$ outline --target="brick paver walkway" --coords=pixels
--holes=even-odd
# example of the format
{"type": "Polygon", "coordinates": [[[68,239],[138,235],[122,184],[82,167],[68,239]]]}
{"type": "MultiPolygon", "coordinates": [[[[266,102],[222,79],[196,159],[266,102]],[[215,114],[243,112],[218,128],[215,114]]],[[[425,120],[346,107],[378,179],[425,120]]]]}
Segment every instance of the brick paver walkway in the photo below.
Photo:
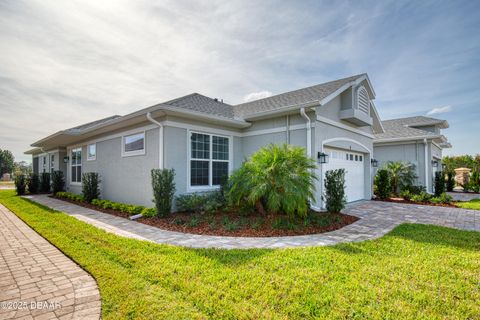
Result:
{"type": "Polygon", "coordinates": [[[278,248],[312,246],[330,245],[343,242],[361,241],[381,237],[398,225],[404,222],[430,224],[468,230],[480,231],[480,211],[455,208],[437,207],[406,204],[399,204],[376,201],[365,201],[348,205],[344,212],[361,218],[360,220],[341,229],[331,232],[313,235],[280,237],[256,238],[227,237],[189,234],[164,230],[72,204],[67,202],[51,198],[45,195],[29,196],[34,201],[71,215],[81,220],[118,235],[160,243],[199,248],[206,248],[210,247],[231,249],[236,248],[278,248]]]}
{"type": "Polygon", "coordinates": [[[68,258],[55,247],[30,228],[14,214],[0,204],[0,319],[99,319],[101,310],[100,296],[96,282],[89,274],[68,258]]]}

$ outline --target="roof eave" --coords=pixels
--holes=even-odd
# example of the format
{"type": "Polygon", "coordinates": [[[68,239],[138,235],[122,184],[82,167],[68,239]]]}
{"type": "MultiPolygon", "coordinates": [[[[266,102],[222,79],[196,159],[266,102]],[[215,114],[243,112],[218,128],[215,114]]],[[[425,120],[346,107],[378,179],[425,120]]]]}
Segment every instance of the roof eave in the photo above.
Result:
{"type": "Polygon", "coordinates": [[[422,136],[416,136],[406,137],[386,138],[374,138],[373,143],[383,143],[392,142],[411,141],[422,140],[426,139],[431,140],[442,137],[441,135],[426,135],[422,136]]]}
{"type": "Polygon", "coordinates": [[[295,111],[304,108],[316,107],[320,105],[319,101],[310,101],[310,102],[299,104],[292,105],[278,109],[271,110],[244,116],[243,119],[247,121],[253,121],[268,118],[274,115],[278,116],[295,113],[293,112],[295,111]]]}

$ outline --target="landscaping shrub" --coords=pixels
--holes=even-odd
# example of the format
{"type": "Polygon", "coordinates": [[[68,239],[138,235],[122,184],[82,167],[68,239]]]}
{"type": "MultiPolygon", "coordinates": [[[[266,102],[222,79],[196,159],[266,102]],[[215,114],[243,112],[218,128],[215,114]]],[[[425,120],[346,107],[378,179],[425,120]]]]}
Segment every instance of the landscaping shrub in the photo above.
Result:
{"type": "Polygon", "coordinates": [[[14,180],[17,195],[23,195],[25,194],[27,185],[25,175],[21,174],[19,174],[15,176],[15,182],[14,180]]]}
{"type": "Polygon", "coordinates": [[[40,188],[40,192],[49,193],[50,191],[50,173],[46,172],[43,172],[41,175],[40,188]]]}
{"type": "Polygon", "coordinates": [[[64,190],[65,183],[64,179],[64,176],[62,171],[54,171],[52,174],[52,191],[54,195],[59,192],[65,191],[64,190]]]}
{"type": "Polygon", "coordinates": [[[314,200],[315,181],[317,178],[314,172],[316,166],[314,160],[307,156],[304,148],[288,145],[278,145],[270,144],[257,151],[232,174],[227,184],[226,191],[228,201],[231,205],[239,207],[246,205],[255,206],[258,212],[263,214],[267,211],[271,213],[285,213],[291,217],[298,216],[304,217],[309,211],[309,202],[314,200]]]}
{"type": "Polygon", "coordinates": [[[96,199],[100,197],[100,193],[99,186],[100,181],[98,173],[94,172],[87,172],[82,174],[82,193],[84,198],[87,202],[91,203],[93,199],[96,199]]]}
{"type": "Polygon", "coordinates": [[[215,192],[201,193],[194,193],[181,195],[176,197],[175,201],[178,211],[189,212],[200,214],[204,213],[211,214],[217,212],[221,208],[226,205],[225,199],[223,196],[221,191],[213,191],[215,192]]]}
{"type": "Polygon", "coordinates": [[[455,173],[452,171],[448,171],[447,174],[446,188],[448,192],[452,192],[455,186],[455,181],[454,176],[455,178],[455,173]]]}
{"type": "Polygon", "coordinates": [[[470,189],[474,192],[480,192],[480,175],[478,171],[479,170],[473,170],[470,179],[470,189]]]}
{"type": "Polygon", "coordinates": [[[435,172],[434,184],[435,186],[435,196],[438,196],[444,193],[445,191],[445,175],[442,171],[439,171],[435,172]]]}
{"type": "Polygon", "coordinates": [[[81,195],[76,194],[69,192],[57,192],[55,196],[58,198],[62,198],[67,199],[78,202],[84,202],[84,197],[81,195]]]}
{"type": "Polygon", "coordinates": [[[428,193],[422,191],[420,194],[412,196],[411,199],[412,201],[417,202],[428,202],[432,197],[432,195],[428,193]]]}
{"type": "Polygon", "coordinates": [[[146,208],[142,209],[141,213],[143,217],[152,217],[156,216],[157,212],[155,208],[146,208]]]}
{"type": "Polygon", "coordinates": [[[173,198],[176,189],[174,179],[175,173],[174,169],[151,169],[152,184],[155,207],[159,216],[163,217],[167,215],[171,212],[173,198]]]}
{"type": "Polygon", "coordinates": [[[330,170],[326,171],[325,176],[325,193],[324,197],[325,201],[325,206],[328,212],[339,213],[345,206],[347,200],[345,193],[345,169],[338,169],[334,170],[330,170]]]}
{"type": "Polygon", "coordinates": [[[380,199],[385,199],[389,197],[391,192],[391,187],[389,175],[388,171],[385,169],[379,169],[376,174],[375,177],[374,181],[376,194],[380,199]]]}
{"type": "Polygon", "coordinates": [[[390,180],[391,188],[391,193],[398,194],[400,190],[407,186],[413,185],[414,182],[417,177],[415,173],[415,167],[412,163],[399,161],[395,162],[389,161],[384,168],[388,171],[390,180]]]}
{"type": "Polygon", "coordinates": [[[32,173],[29,178],[28,181],[28,190],[31,194],[35,194],[38,193],[40,183],[38,174],[34,173],[32,173]]]}
{"type": "Polygon", "coordinates": [[[409,191],[411,195],[418,195],[423,192],[426,192],[426,187],[424,186],[408,185],[410,186],[404,186],[402,190],[403,191],[409,191]]]}
{"type": "Polygon", "coordinates": [[[404,199],[408,201],[408,200],[412,200],[410,199],[415,195],[413,194],[407,189],[405,190],[403,190],[400,194],[400,196],[404,199]]]}
{"type": "Polygon", "coordinates": [[[444,192],[439,195],[440,196],[433,197],[429,200],[430,202],[435,203],[439,203],[448,204],[452,202],[453,200],[453,198],[445,193],[446,192],[444,192]]]}

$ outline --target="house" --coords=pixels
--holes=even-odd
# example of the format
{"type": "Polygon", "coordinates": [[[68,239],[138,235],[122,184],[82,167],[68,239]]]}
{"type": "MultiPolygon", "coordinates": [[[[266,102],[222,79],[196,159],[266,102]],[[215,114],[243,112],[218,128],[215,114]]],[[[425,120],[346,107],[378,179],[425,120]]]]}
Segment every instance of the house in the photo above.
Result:
{"type": "Polygon", "coordinates": [[[101,177],[101,193],[103,198],[133,204],[152,205],[152,195],[150,173],[151,168],[174,168],[177,194],[208,191],[217,189],[222,177],[239,167],[246,158],[264,145],[272,143],[287,143],[304,147],[309,156],[317,160],[324,154],[329,155],[327,163],[318,163],[316,171],[320,178],[316,186],[316,200],[312,207],[322,208],[323,178],[325,171],[337,168],[346,168],[346,190],[348,202],[372,197],[372,172],[371,163],[375,134],[383,134],[384,130],[374,104],[375,93],[367,74],[361,74],[233,106],[196,93],[155,105],[123,116],[114,116],[55,133],[32,144],[33,149],[26,152],[33,156],[34,171],[38,173],[59,170],[65,171],[67,191],[81,193],[82,172],[98,172],[101,177]]]}
{"type": "Polygon", "coordinates": [[[442,150],[451,146],[446,137],[440,131],[449,127],[448,121],[422,116],[411,117],[382,121],[383,132],[376,132],[375,135],[373,152],[374,158],[379,162],[378,167],[382,167],[387,161],[406,161],[414,164],[416,169],[417,179],[417,185],[422,185],[426,187],[427,192],[434,193],[434,184],[435,172],[441,170],[442,150]]]}

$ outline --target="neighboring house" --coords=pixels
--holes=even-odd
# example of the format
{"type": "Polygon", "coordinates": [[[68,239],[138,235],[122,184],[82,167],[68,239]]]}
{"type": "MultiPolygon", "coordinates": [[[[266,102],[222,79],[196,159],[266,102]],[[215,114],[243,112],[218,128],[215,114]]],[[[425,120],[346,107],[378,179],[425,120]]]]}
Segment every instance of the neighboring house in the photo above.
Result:
{"type": "Polygon", "coordinates": [[[316,184],[316,201],[312,206],[316,208],[322,207],[323,175],[326,170],[337,168],[346,168],[346,189],[348,201],[370,199],[372,194],[371,156],[373,149],[374,134],[384,132],[373,102],[375,92],[366,73],[234,106],[196,93],[146,108],[124,116],[115,116],[56,133],[32,144],[35,149],[28,151],[33,156],[34,172],[50,171],[50,167],[64,171],[66,176],[66,187],[68,191],[81,193],[81,174],[85,172],[98,172],[101,177],[101,194],[103,198],[134,204],[152,205],[152,193],[150,171],[154,168],[174,168],[177,194],[208,191],[217,189],[222,178],[240,166],[243,161],[262,146],[272,143],[287,143],[304,147],[308,155],[317,160],[322,152],[329,155],[328,163],[318,164],[316,172],[320,178],[316,184]],[[53,166],[49,161],[53,155],[53,166]]]}
{"type": "Polygon", "coordinates": [[[441,129],[445,129],[449,127],[448,121],[422,116],[404,118],[382,121],[384,133],[375,133],[374,148],[374,158],[379,161],[378,168],[382,167],[387,161],[406,161],[414,164],[416,168],[416,173],[418,177],[417,184],[425,186],[428,192],[434,192],[434,182],[435,172],[441,170],[442,150],[451,146],[446,137],[441,134],[441,129]]]}

